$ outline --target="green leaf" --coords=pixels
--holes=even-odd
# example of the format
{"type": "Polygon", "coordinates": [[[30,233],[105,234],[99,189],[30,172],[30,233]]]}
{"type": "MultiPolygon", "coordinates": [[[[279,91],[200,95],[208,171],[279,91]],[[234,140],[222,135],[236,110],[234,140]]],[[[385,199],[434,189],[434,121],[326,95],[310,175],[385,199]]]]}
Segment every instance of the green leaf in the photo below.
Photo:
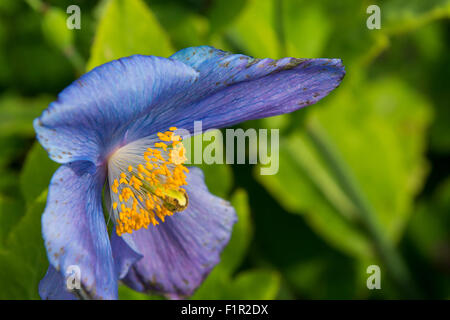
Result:
{"type": "Polygon", "coordinates": [[[163,299],[162,297],[149,295],[139,292],[136,291],[122,284],[119,284],[119,299],[122,300],[159,300],[163,299]]]}
{"type": "Polygon", "coordinates": [[[314,148],[309,138],[304,134],[296,133],[280,144],[280,165],[279,172],[275,175],[260,176],[258,168],[254,171],[257,178],[287,211],[298,214],[302,214],[306,220],[314,230],[320,233],[322,237],[336,247],[357,255],[372,255],[372,250],[365,236],[359,231],[354,229],[348,220],[354,213],[355,208],[348,198],[340,189],[314,148]]]}
{"type": "Polygon", "coordinates": [[[382,46],[377,42],[378,31],[370,30],[366,27],[367,14],[366,9],[368,4],[358,1],[341,1],[327,0],[317,1],[295,0],[284,0],[281,6],[283,15],[280,19],[284,36],[286,51],[289,56],[294,55],[298,58],[311,58],[318,57],[341,58],[345,63],[347,71],[356,71],[350,70],[350,66],[357,63],[362,55],[366,54],[375,45],[382,46]]]}
{"type": "Polygon", "coordinates": [[[193,295],[191,299],[195,300],[199,300],[208,299],[214,300],[222,299],[225,291],[230,284],[230,277],[226,273],[222,271],[216,266],[206,278],[193,295]]]}
{"type": "Polygon", "coordinates": [[[40,115],[52,100],[51,96],[43,95],[33,98],[26,98],[18,96],[14,94],[6,94],[1,96],[0,101],[0,136],[10,136],[15,135],[25,137],[30,137],[35,135],[32,124],[33,120],[40,115]]]}
{"type": "Polygon", "coordinates": [[[414,30],[433,20],[450,17],[450,0],[430,0],[426,1],[416,0],[395,0],[380,4],[382,19],[382,27],[384,31],[393,34],[398,34],[414,30]]]}
{"type": "Polygon", "coordinates": [[[277,272],[270,270],[253,270],[240,273],[234,280],[228,290],[228,293],[226,299],[235,299],[246,300],[250,299],[263,300],[267,300],[274,299],[278,292],[280,285],[280,277],[277,272]]]}
{"type": "Polygon", "coordinates": [[[46,254],[43,241],[41,234],[41,216],[45,207],[47,194],[44,191],[28,210],[26,214],[16,226],[11,231],[7,239],[4,247],[0,249],[0,264],[2,268],[0,275],[0,282],[2,286],[0,293],[0,299],[38,299],[38,284],[44,275],[48,265],[46,254]]]}
{"type": "Polygon", "coordinates": [[[235,209],[238,217],[238,221],[234,226],[231,239],[221,255],[221,261],[217,267],[221,269],[228,274],[232,274],[240,265],[245,256],[253,235],[253,232],[250,214],[250,210],[247,193],[242,189],[237,189],[231,198],[231,204],[235,209]]]}
{"type": "Polygon", "coordinates": [[[32,139],[35,134],[32,123],[34,119],[40,115],[42,111],[52,100],[50,96],[43,95],[32,98],[25,98],[12,93],[8,93],[0,96],[0,147],[2,151],[2,155],[0,158],[0,172],[2,176],[0,183],[0,193],[11,198],[16,198],[20,195],[19,182],[19,171],[22,165],[22,162],[32,143],[32,139]]]}
{"type": "Polygon", "coordinates": [[[283,2],[282,9],[282,21],[288,56],[314,58],[320,58],[331,31],[331,24],[326,12],[318,2],[306,2],[302,0],[289,0],[283,2]]]}
{"type": "Polygon", "coordinates": [[[240,273],[235,279],[233,284],[232,295],[229,297],[235,299],[246,299],[267,300],[274,299],[278,292],[280,285],[280,277],[277,272],[269,270],[253,270],[240,273]]]}
{"type": "Polygon", "coordinates": [[[204,45],[206,43],[206,39],[209,27],[208,21],[204,16],[190,11],[181,5],[171,4],[169,7],[168,4],[157,6],[156,5],[152,6],[153,11],[163,27],[168,33],[174,45],[178,50],[192,46],[204,45]]]}
{"type": "Polygon", "coordinates": [[[0,247],[6,239],[11,229],[20,219],[24,213],[25,209],[24,202],[20,199],[18,199],[2,196],[0,194],[0,247]]]}
{"type": "Polygon", "coordinates": [[[211,7],[208,12],[208,17],[211,23],[211,33],[222,31],[221,30],[225,27],[233,24],[235,19],[244,8],[248,1],[246,0],[217,0],[212,3],[211,7]]]}
{"type": "MultiPolygon", "coordinates": [[[[205,150],[209,146],[214,147],[213,155],[218,154],[223,161],[223,154],[224,156],[223,144],[216,143],[214,139],[206,141],[204,138],[205,134],[199,135],[183,140],[183,144],[187,151],[187,160],[186,165],[190,166],[190,165],[199,167],[203,171],[206,184],[210,192],[222,198],[228,198],[231,189],[233,185],[233,173],[230,166],[224,163],[218,163],[208,164],[204,163],[206,151],[205,150]],[[195,146],[201,144],[201,163],[197,165],[198,160],[196,158],[195,146]]],[[[216,134],[220,134],[219,130],[212,131],[212,136],[216,137],[216,134]]]]}
{"type": "Polygon", "coordinates": [[[280,285],[280,276],[276,271],[268,270],[248,270],[240,273],[233,279],[220,272],[215,269],[212,272],[192,297],[193,300],[212,299],[237,299],[241,300],[256,299],[274,299],[279,291],[280,285]]]}
{"type": "Polygon", "coordinates": [[[119,58],[136,54],[163,56],[168,56],[174,52],[166,33],[162,28],[152,12],[142,0],[110,0],[104,9],[91,50],[91,56],[87,66],[88,70],[107,62],[119,58]]]}
{"type": "Polygon", "coordinates": [[[323,107],[314,106],[307,120],[307,128],[300,129],[287,138],[283,138],[280,147],[280,171],[274,176],[255,176],[266,188],[287,210],[297,214],[302,214],[311,227],[332,245],[350,254],[367,258],[372,256],[373,252],[372,244],[356,224],[357,209],[348,194],[343,191],[341,183],[314,138],[315,130],[324,131],[328,143],[334,146],[347,164],[360,187],[360,191],[375,209],[377,219],[391,240],[399,241],[412,209],[414,197],[421,188],[426,171],[424,154],[425,146],[425,131],[430,121],[430,105],[422,96],[414,92],[398,79],[386,78],[387,79],[352,88],[350,83],[339,89],[334,99],[328,99],[323,107]]]}
{"type": "Polygon", "coordinates": [[[21,191],[26,203],[30,203],[45,190],[49,186],[50,180],[53,174],[60,165],[50,159],[47,153],[39,143],[35,142],[28,154],[23,167],[20,177],[20,181],[21,191]]]}
{"type": "Polygon", "coordinates": [[[42,31],[45,38],[48,43],[53,46],[61,50],[64,50],[70,47],[73,43],[73,31],[66,27],[66,20],[68,16],[64,11],[58,8],[52,7],[46,11],[42,20],[42,31]]]}
{"type": "Polygon", "coordinates": [[[223,198],[227,198],[233,183],[233,174],[232,170],[230,166],[226,164],[214,164],[208,165],[205,164],[197,166],[203,170],[206,184],[210,192],[218,196],[223,198]]]}
{"type": "Polygon", "coordinates": [[[236,45],[248,54],[257,58],[276,58],[280,56],[280,45],[277,33],[275,27],[274,15],[275,9],[275,1],[271,1],[249,0],[237,19],[230,28],[227,29],[226,34],[236,45]]]}

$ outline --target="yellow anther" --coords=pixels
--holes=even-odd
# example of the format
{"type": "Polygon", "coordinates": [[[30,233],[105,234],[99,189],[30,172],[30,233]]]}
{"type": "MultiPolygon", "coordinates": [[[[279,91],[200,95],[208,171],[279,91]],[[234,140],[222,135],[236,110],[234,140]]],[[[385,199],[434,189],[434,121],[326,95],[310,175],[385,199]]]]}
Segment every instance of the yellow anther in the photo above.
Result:
{"type": "Polygon", "coordinates": [[[164,151],[167,151],[167,145],[165,143],[161,142],[157,142],[156,144],[155,142],[155,147],[159,148],[163,148],[164,151]]]}
{"type": "MultiPolygon", "coordinates": [[[[174,134],[176,127],[170,127],[168,131],[157,133],[160,141],[155,143],[153,148],[147,148],[143,155],[143,163],[127,166],[127,173],[121,172],[119,177],[114,182],[111,188],[114,193],[118,194],[121,209],[116,220],[116,231],[119,236],[125,233],[130,233],[143,227],[147,229],[150,223],[154,226],[165,221],[166,216],[172,216],[174,212],[184,210],[188,204],[188,199],[185,191],[181,187],[187,184],[185,172],[189,171],[183,164],[186,160],[186,151],[181,142],[181,137],[174,134]]],[[[113,202],[113,209],[117,209],[119,203],[113,202]]]]}
{"type": "MultiPolygon", "coordinates": [[[[171,141],[171,138],[165,133],[159,133],[157,134],[160,139],[160,140],[165,141],[171,141]]],[[[155,145],[156,147],[156,144],[155,145]]]]}

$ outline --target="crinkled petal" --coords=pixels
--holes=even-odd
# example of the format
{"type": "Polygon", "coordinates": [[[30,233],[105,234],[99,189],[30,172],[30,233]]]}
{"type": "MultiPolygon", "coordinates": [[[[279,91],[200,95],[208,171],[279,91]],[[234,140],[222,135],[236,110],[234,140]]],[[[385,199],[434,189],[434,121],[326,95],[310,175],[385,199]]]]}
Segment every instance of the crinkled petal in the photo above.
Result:
{"type": "Polygon", "coordinates": [[[172,298],[191,295],[212,269],[220,261],[220,253],[229,240],[233,226],[237,218],[234,210],[228,202],[211,194],[206,187],[201,170],[197,168],[190,168],[190,173],[188,173],[186,190],[189,197],[189,204],[186,210],[167,217],[165,222],[155,227],[135,231],[130,235],[138,251],[142,254],[143,258],[134,264],[123,281],[132,288],[139,291],[160,293],[172,298]]]}
{"type": "MultiPolygon", "coordinates": [[[[144,118],[151,122],[157,119],[175,104],[179,104],[187,90],[196,79],[199,74],[190,67],[178,61],[158,57],[136,55],[110,62],[98,67],[87,73],[70,85],[59,94],[57,100],[51,104],[34,123],[37,138],[47,151],[53,160],[60,163],[66,163],[78,160],[87,160],[97,164],[101,163],[110,152],[121,144],[126,143],[127,129],[138,119],[144,118]]],[[[153,132],[143,133],[141,130],[140,134],[149,135],[153,132]]]]}
{"type": "Polygon", "coordinates": [[[200,73],[199,80],[194,83],[190,90],[190,96],[188,112],[184,112],[181,107],[173,111],[174,115],[171,120],[174,125],[191,131],[195,120],[203,120],[203,130],[228,126],[244,121],[277,115],[290,112],[315,103],[327,95],[339,85],[345,74],[344,67],[340,59],[307,59],[285,58],[279,60],[265,59],[256,59],[238,54],[232,54],[206,46],[183,49],[170,57],[193,67],[200,73]]]}
{"type": "Polygon", "coordinates": [[[77,298],[73,293],[67,290],[66,280],[64,276],[60,272],[56,271],[54,267],[50,265],[44,278],[40,281],[39,286],[39,294],[42,300],[76,300],[77,298]]]}
{"type": "Polygon", "coordinates": [[[61,166],[55,173],[50,183],[46,209],[42,217],[43,235],[50,263],[59,273],[64,274],[76,266],[80,269],[81,283],[81,289],[88,297],[98,299],[117,299],[117,277],[110,244],[102,209],[102,189],[105,177],[105,172],[89,162],[78,161],[61,166]]]}
{"type": "Polygon", "coordinates": [[[66,88],[34,124],[38,139],[54,161],[65,163],[77,160],[88,160],[97,164],[102,163],[113,150],[125,144],[175,126],[192,131],[194,120],[202,120],[204,130],[232,125],[244,121],[290,112],[318,101],[339,85],[345,73],[343,65],[339,59],[306,59],[284,58],[279,60],[257,59],[242,55],[228,53],[209,47],[195,47],[182,50],[169,59],[150,56],[132,56],[107,63],[89,72],[66,88]]]}

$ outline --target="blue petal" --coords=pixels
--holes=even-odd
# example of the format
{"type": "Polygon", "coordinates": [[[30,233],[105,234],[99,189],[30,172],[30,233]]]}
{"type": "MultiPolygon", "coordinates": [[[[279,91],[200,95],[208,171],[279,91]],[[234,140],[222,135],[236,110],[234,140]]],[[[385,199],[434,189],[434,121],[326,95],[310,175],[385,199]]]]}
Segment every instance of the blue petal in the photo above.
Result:
{"type": "Polygon", "coordinates": [[[134,56],[113,61],[94,69],[66,88],[34,124],[38,139],[54,161],[65,163],[77,160],[88,160],[98,165],[102,164],[115,149],[125,144],[175,126],[192,131],[194,120],[202,120],[204,130],[232,125],[242,121],[276,115],[293,111],[318,101],[339,85],[345,73],[343,65],[339,59],[305,59],[285,58],[278,60],[265,59],[261,60],[242,55],[231,54],[209,47],[186,48],[168,59],[149,56],[134,56]]]}
{"type": "Polygon", "coordinates": [[[61,166],[52,177],[45,211],[42,217],[42,229],[48,256],[51,265],[59,272],[63,274],[73,266],[78,266],[81,273],[81,289],[90,297],[98,299],[117,299],[117,276],[113,260],[110,243],[104,219],[101,200],[102,189],[105,177],[105,172],[97,168],[90,162],[79,161],[61,166]]]}
{"type": "Polygon", "coordinates": [[[40,281],[39,286],[39,294],[42,300],[76,300],[77,298],[74,294],[66,290],[66,281],[64,277],[61,273],[56,271],[54,267],[50,265],[44,278],[40,281]]]}
{"type": "Polygon", "coordinates": [[[127,274],[129,270],[132,265],[143,257],[141,254],[137,252],[137,248],[130,248],[134,241],[130,238],[126,243],[123,239],[131,236],[128,234],[123,234],[120,238],[114,230],[111,235],[111,244],[118,280],[124,278],[127,274]]]}
{"type": "MultiPolygon", "coordinates": [[[[151,122],[160,117],[174,104],[179,104],[187,90],[196,79],[198,74],[191,68],[180,62],[168,59],[150,56],[142,56],[136,55],[107,63],[90,71],[74,82],[60,93],[57,100],[51,104],[41,117],[34,121],[34,126],[38,139],[54,161],[61,163],[72,162],[76,160],[88,160],[97,164],[102,163],[107,155],[121,144],[125,143],[127,128],[138,119],[144,118],[151,122]]],[[[140,134],[149,135],[155,132],[144,132],[141,129],[140,134]]]]}
{"type": "Polygon", "coordinates": [[[189,205],[185,211],[176,213],[158,226],[132,232],[131,237],[138,251],[142,254],[143,258],[133,265],[124,281],[128,285],[132,288],[139,291],[160,293],[173,298],[191,295],[211,270],[220,260],[220,254],[224,247],[228,243],[233,225],[236,221],[236,215],[234,210],[228,202],[209,193],[204,181],[202,171],[197,168],[190,168],[190,173],[188,173],[186,190],[189,197],[189,205]]]}
{"type": "Polygon", "coordinates": [[[324,97],[339,85],[346,72],[340,59],[307,59],[285,58],[279,60],[263,59],[256,59],[238,54],[232,54],[206,46],[183,49],[175,54],[170,58],[181,61],[197,70],[200,74],[199,79],[190,89],[190,102],[189,110],[176,112],[172,119],[173,125],[192,131],[194,120],[203,120],[203,130],[228,126],[244,121],[277,115],[294,111],[298,109],[315,103],[324,97]]]}

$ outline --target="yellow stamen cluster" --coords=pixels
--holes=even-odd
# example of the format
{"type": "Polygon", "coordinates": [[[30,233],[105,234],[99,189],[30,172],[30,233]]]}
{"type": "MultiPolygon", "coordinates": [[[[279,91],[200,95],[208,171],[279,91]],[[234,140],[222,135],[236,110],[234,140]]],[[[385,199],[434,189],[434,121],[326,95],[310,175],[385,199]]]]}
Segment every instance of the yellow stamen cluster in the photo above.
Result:
{"type": "Polygon", "coordinates": [[[111,185],[111,190],[119,197],[119,203],[113,202],[113,210],[118,209],[118,217],[116,221],[116,231],[119,236],[143,228],[148,228],[149,224],[158,225],[159,221],[164,222],[166,216],[171,216],[174,212],[184,210],[187,206],[187,196],[181,186],[186,185],[186,174],[188,170],[183,164],[186,160],[184,147],[181,142],[181,137],[174,134],[176,127],[172,127],[167,132],[157,134],[161,141],[154,144],[154,148],[148,148],[143,155],[143,162],[134,167],[130,164],[125,172],[121,172],[111,185]]]}

